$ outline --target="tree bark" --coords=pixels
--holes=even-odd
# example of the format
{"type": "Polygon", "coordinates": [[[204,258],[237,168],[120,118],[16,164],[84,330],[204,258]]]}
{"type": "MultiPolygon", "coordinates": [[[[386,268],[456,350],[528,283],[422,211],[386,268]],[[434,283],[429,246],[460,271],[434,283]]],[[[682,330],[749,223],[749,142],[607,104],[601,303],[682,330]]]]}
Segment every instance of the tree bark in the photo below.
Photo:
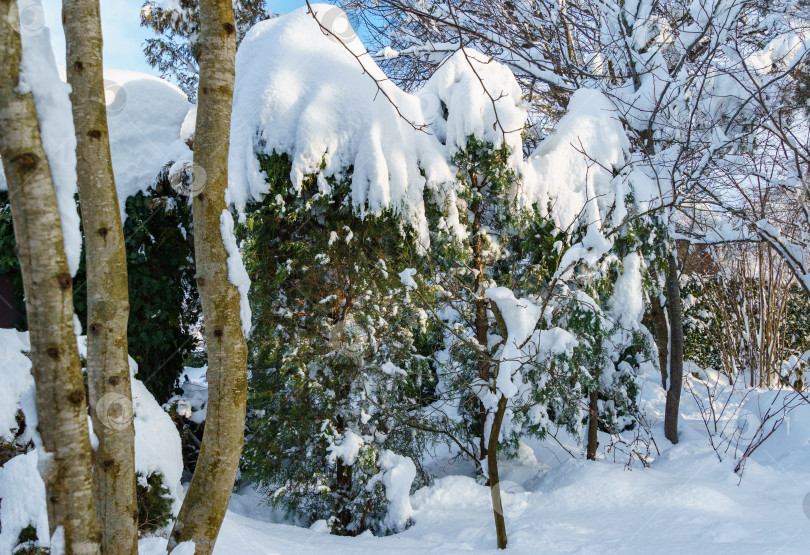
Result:
{"type": "MultiPolygon", "coordinates": [[[[477,298],[475,302],[475,317],[474,324],[477,341],[483,350],[487,350],[488,344],[487,335],[489,324],[487,312],[488,302],[483,290],[484,275],[483,246],[483,238],[481,234],[481,213],[483,209],[480,201],[474,201],[471,206],[474,217],[472,228],[471,244],[473,257],[472,263],[475,273],[473,290],[477,298]]],[[[479,400],[480,439],[480,457],[482,461],[487,458],[487,447],[485,425],[489,413],[483,402],[479,400]]],[[[477,361],[478,377],[486,383],[490,378],[490,363],[485,356],[481,355],[477,361]]],[[[477,176],[471,176],[473,190],[477,188],[477,176]]]]}
{"type": "Polygon", "coordinates": [[[667,389],[669,350],[669,328],[665,312],[658,299],[654,297],[651,301],[649,316],[647,318],[654,328],[659,361],[659,365],[663,388],[667,389]]]}
{"type": "Polygon", "coordinates": [[[231,109],[234,84],[235,32],[233,8],[230,1],[200,0],[201,46],[197,122],[194,141],[193,214],[197,277],[204,316],[209,365],[208,370],[209,394],[205,429],[197,466],[169,542],[170,549],[187,540],[194,541],[197,554],[211,554],[231,495],[243,443],[247,385],[246,368],[247,347],[240,319],[240,300],[238,290],[228,279],[227,258],[220,227],[221,216],[227,209],[225,197],[231,109]]]}
{"type": "Polygon", "coordinates": [[[137,554],[138,526],[134,454],[134,430],[132,418],[132,402],[127,340],[129,309],[125,243],[111,160],[108,132],[102,58],[102,40],[98,0],[64,0],[63,17],[66,42],[66,64],[77,142],[77,177],[85,239],[87,282],[87,368],[90,409],[94,429],[99,441],[94,466],[93,479],[104,553],[137,554]]]}
{"type": "Polygon", "coordinates": [[[487,458],[489,483],[494,517],[498,549],[505,549],[507,545],[507,536],[499,482],[499,473],[497,457],[498,443],[500,430],[507,407],[507,399],[502,395],[499,400],[497,408],[493,418],[493,422],[489,437],[488,445],[487,458]]]}
{"type": "Polygon", "coordinates": [[[49,163],[43,149],[32,93],[19,90],[19,71],[22,53],[17,0],[0,0],[0,12],[9,18],[0,25],[0,146],[12,209],[14,231],[23,277],[31,348],[32,370],[36,386],[36,401],[42,445],[40,457],[47,496],[48,522],[51,535],[61,528],[64,534],[65,553],[86,554],[99,553],[99,529],[94,502],[91,469],[91,451],[87,423],[85,395],[80,363],[73,326],[72,280],[65,255],[60,221],[49,163]]]}
{"type": "Polygon", "coordinates": [[[679,407],[683,377],[683,330],[682,313],[677,265],[674,254],[670,254],[668,260],[669,268],[666,282],[667,298],[667,304],[670,328],[669,373],[669,388],[667,392],[667,397],[665,413],[665,436],[674,444],[678,444],[678,427],[679,407]]]}
{"type": "Polygon", "coordinates": [[[587,459],[594,461],[596,460],[596,452],[598,445],[598,393],[595,389],[590,392],[589,401],[588,442],[586,452],[587,459]]]}

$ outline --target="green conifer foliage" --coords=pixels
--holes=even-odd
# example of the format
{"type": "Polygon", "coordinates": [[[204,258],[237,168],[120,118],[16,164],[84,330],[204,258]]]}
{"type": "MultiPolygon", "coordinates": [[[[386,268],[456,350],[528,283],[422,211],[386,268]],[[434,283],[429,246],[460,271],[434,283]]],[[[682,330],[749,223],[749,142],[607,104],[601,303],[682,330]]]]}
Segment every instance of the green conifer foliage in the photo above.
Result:
{"type": "Polygon", "coordinates": [[[610,302],[616,281],[623,272],[623,258],[633,253],[640,257],[642,278],[649,293],[656,289],[647,269],[649,264],[660,264],[661,256],[651,236],[666,237],[665,228],[649,218],[639,218],[632,193],[623,200],[631,216],[620,222],[606,221],[605,230],[611,232],[612,248],[591,264],[578,261],[569,273],[562,267],[564,254],[586,237],[587,225],[571,230],[559,230],[548,216],[554,209],[518,210],[512,197],[520,185],[520,177],[507,169],[508,152],[470,136],[466,147],[455,155],[459,196],[465,205],[458,208],[468,236],[461,240],[436,223],[445,211],[434,204],[430,211],[433,248],[423,263],[424,289],[433,293],[414,296],[444,331],[444,344],[435,354],[442,410],[432,415],[435,425],[464,446],[465,455],[481,458],[480,435],[484,415],[491,422],[494,404],[486,400],[498,392],[495,385],[505,332],[491,301],[486,304],[485,342],[478,337],[477,307],[490,287],[503,287],[542,308],[544,316],[537,321],[537,330],[568,332],[573,341],[571,348],[557,354],[537,351],[522,359],[519,393],[509,400],[502,438],[502,456],[515,453],[519,441],[526,433],[540,438],[559,426],[579,435],[587,422],[588,394],[595,389],[599,395],[599,429],[615,433],[635,426],[637,389],[636,379],[642,365],[651,364],[653,351],[649,334],[641,326],[627,327],[610,314],[610,302]],[[489,365],[487,377],[481,373],[481,359],[489,365]]]}
{"type": "Polygon", "coordinates": [[[201,308],[194,280],[195,273],[190,205],[187,198],[172,188],[164,170],[154,186],[127,199],[126,203],[127,219],[124,224],[129,282],[130,315],[128,327],[129,353],[138,364],[138,376],[160,403],[166,402],[174,392],[176,381],[183,371],[185,359],[197,348],[201,308]]]}
{"type": "Polygon", "coordinates": [[[289,180],[290,162],[285,154],[259,158],[271,186],[263,202],[248,207],[248,219],[238,231],[251,281],[251,303],[255,325],[250,338],[250,367],[249,426],[243,458],[244,471],[294,517],[306,525],[320,519],[327,520],[333,533],[353,535],[369,529],[379,534],[390,530],[383,522],[387,503],[381,481],[380,452],[388,449],[419,462],[424,436],[408,426],[410,416],[419,410],[436,382],[429,362],[420,352],[430,331],[425,314],[415,309],[398,275],[414,259],[412,234],[391,214],[358,216],[351,208],[349,178],[327,181],[328,190],[311,178],[300,193],[293,190],[289,180]],[[351,442],[361,443],[346,451],[351,442]]]}
{"type": "MultiPolygon", "coordinates": [[[[194,283],[193,242],[191,220],[191,210],[186,197],[172,188],[165,170],[153,186],[128,198],[126,202],[127,218],[124,225],[129,283],[130,316],[128,326],[129,353],[139,366],[138,376],[160,403],[167,401],[173,393],[176,381],[183,371],[185,359],[197,348],[197,330],[200,323],[200,303],[194,283]]],[[[21,330],[27,329],[20,268],[14,249],[14,239],[10,209],[0,209],[0,273],[11,277],[16,287],[16,305],[21,315],[16,327],[21,330]]],[[[86,324],[85,262],[83,256],[74,281],[74,307],[84,329],[86,324]]],[[[0,206],[8,208],[7,192],[0,192],[0,206]]]]}

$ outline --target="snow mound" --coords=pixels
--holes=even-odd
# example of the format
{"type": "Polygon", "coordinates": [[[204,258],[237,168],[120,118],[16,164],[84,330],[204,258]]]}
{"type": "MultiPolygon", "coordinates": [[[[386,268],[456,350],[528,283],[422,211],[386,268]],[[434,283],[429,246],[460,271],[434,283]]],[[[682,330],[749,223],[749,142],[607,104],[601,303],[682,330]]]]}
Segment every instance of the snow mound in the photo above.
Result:
{"type": "Polygon", "coordinates": [[[335,6],[317,4],[312,7],[318,22],[306,8],[254,25],[241,44],[236,59],[236,81],[231,127],[231,146],[229,162],[229,198],[241,213],[249,201],[261,199],[268,189],[256,155],[287,154],[292,159],[291,181],[299,194],[307,176],[318,176],[317,193],[328,196],[331,190],[326,178],[341,178],[346,170],[353,169],[351,187],[353,206],[361,213],[391,210],[407,219],[419,233],[420,244],[427,246],[427,227],[423,197],[424,187],[430,187],[450,210],[448,225],[455,230],[458,215],[454,212],[455,198],[449,186],[455,177],[449,158],[465,145],[468,134],[500,145],[505,141],[512,147],[514,165],[521,163],[520,135],[526,116],[517,82],[506,67],[474,51],[465,50],[451,55],[419,94],[408,94],[393,85],[369,55],[351,29],[325,33],[320,26],[330,29],[347,16],[335,6]]]}
{"type": "Polygon", "coordinates": [[[527,115],[522,99],[522,91],[517,81],[509,68],[474,50],[464,49],[455,53],[441,65],[417,95],[425,109],[425,115],[440,141],[448,146],[451,153],[466,147],[469,135],[490,143],[498,150],[505,142],[510,151],[509,167],[519,173],[523,164],[522,135],[527,115]],[[442,105],[447,109],[447,116],[443,115],[442,105]]]}
{"type": "Polygon", "coordinates": [[[601,223],[610,206],[618,199],[611,169],[624,165],[626,153],[629,149],[629,142],[622,126],[615,115],[615,108],[608,98],[598,90],[580,89],[572,96],[566,113],[555,128],[554,134],[542,142],[530,157],[524,181],[524,188],[518,198],[519,203],[527,209],[536,204],[540,213],[552,218],[558,229],[569,230],[581,221],[589,225],[601,223]],[[549,214],[547,208],[550,203],[554,207],[549,214]]]}
{"type": "MultiPolygon", "coordinates": [[[[33,434],[35,448],[27,453],[15,456],[0,468],[0,523],[0,553],[10,553],[18,538],[20,531],[30,524],[36,526],[39,545],[47,547],[49,538],[45,486],[37,467],[41,445],[34,431],[37,425],[35,405],[33,397],[34,383],[31,373],[31,363],[24,353],[28,351],[27,334],[0,328],[0,377],[4,386],[0,395],[0,436],[4,439],[13,438],[17,425],[15,417],[20,407],[24,406],[28,433],[33,434]]],[[[135,436],[135,469],[145,477],[154,472],[162,473],[164,486],[168,488],[173,499],[173,512],[176,516],[182,502],[183,490],[180,482],[183,469],[180,437],[170,417],[159,405],[140,380],[133,378],[138,366],[130,357],[130,366],[135,436]]],[[[79,353],[86,357],[86,337],[77,337],[79,353]]]]}
{"type": "Polygon", "coordinates": [[[340,443],[335,443],[333,438],[328,448],[329,453],[328,458],[329,462],[334,464],[338,459],[342,459],[343,463],[350,466],[354,464],[360,452],[360,450],[365,443],[363,438],[350,430],[345,430],[339,438],[340,443]]]}
{"type": "Polygon", "coordinates": [[[0,329],[0,383],[4,384],[0,389],[0,438],[6,441],[12,441],[18,428],[16,417],[18,412],[21,408],[20,401],[22,396],[34,383],[31,373],[31,360],[23,354],[29,349],[19,335],[24,335],[12,329],[0,329]]]}
{"type": "Polygon", "coordinates": [[[39,33],[21,33],[22,49],[22,59],[20,67],[20,92],[32,92],[41,138],[42,146],[48,161],[55,192],[60,219],[66,258],[71,275],[75,275],[79,267],[82,243],[79,226],[79,217],[74,199],[77,188],[76,161],[76,142],[71,104],[69,98],[70,87],[60,79],[50,40],[50,30],[46,27],[39,33]]]}
{"type": "Polygon", "coordinates": [[[159,173],[166,164],[188,156],[190,152],[182,137],[190,132],[187,128],[181,133],[190,105],[186,96],[178,87],[162,79],[137,72],[105,69],[105,87],[111,155],[122,219],[125,218],[126,199],[154,184],[159,173]]]}
{"type": "MultiPolygon", "coordinates": [[[[292,162],[291,181],[301,191],[305,176],[338,177],[349,167],[353,167],[352,196],[356,207],[376,212],[391,208],[409,215],[420,230],[422,192],[426,182],[420,170],[425,169],[428,181],[435,183],[451,180],[452,174],[441,153],[441,146],[433,135],[417,129],[426,125],[419,99],[400,90],[389,81],[365,50],[353,32],[341,34],[345,45],[325,33],[305,7],[284,16],[258,23],[244,37],[236,57],[236,80],[231,127],[230,174],[230,200],[241,210],[249,200],[260,198],[268,190],[255,154],[288,153],[292,162]]],[[[317,4],[312,8],[325,27],[343,12],[333,6],[317,4]]],[[[319,179],[319,192],[329,195],[329,187],[324,179],[319,179]]]]}
{"type": "MultiPolygon", "coordinates": [[[[178,432],[169,414],[165,412],[143,383],[135,377],[138,370],[138,364],[129,356],[129,365],[133,406],[133,422],[135,434],[135,470],[143,476],[141,484],[147,486],[145,478],[154,473],[163,474],[163,484],[169,490],[173,500],[173,515],[178,513],[184,495],[181,483],[183,468],[181,440],[178,432]]],[[[78,336],[77,340],[80,356],[87,357],[87,336],[78,336]]]]}
{"type": "Polygon", "coordinates": [[[134,378],[134,361],[130,360],[130,368],[133,375],[131,383],[133,403],[135,438],[135,468],[144,478],[153,473],[163,474],[163,483],[169,490],[173,499],[172,513],[177,515],[184,495],[181,483],[183,468],[181,440],[171,418],[162,408],[140,380],[134,378]]]}
{"type": "Polygon", "coordinates": [[[45,501],[46,496],[44,483],[37,469],[38,457],[37,449],[24,454],[19,455],[5,463],[0,469],[0,498],[3,502],[0,506],[0,517],[2,524],[0,531],[0,553],[11,553],[18,540],[20,532],[29,525],[33,525],[37,532],[38,538],[49,538],[47,507],[45,501]]]}
{"type": "MultiPolygon", "coordinates": [[[[386,516],[383,523],[389,530],[399,531],[405,528],[413,514],[413,509],[410,502],[410,489],[416,475],[416,467],[411,459],[388,450],[383,450],[380,455],[379,464],[382,472],[378,475],[384,484],[386,497],[389,503],[386,516]]],[[[369,486],[373,486],[373,479],[369,486]]]]}

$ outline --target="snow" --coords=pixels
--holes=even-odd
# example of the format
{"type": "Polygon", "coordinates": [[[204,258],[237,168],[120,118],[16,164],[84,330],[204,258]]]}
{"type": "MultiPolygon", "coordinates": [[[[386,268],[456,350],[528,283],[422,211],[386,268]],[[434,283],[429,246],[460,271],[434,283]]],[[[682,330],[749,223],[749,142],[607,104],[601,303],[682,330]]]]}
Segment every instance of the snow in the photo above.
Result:
{"type": "MultiPolygon", "coordinates": [[[[169,82],[151,75],[130,71],[104,68],[104,80],[111,158],[122,220],[126,219],[125,208],[127,198],[150,187],[166,164],[183,159],[191,159],[191,152],[185,142],[193,134],[196,112],[180,89],[169,82]]],[[[76,188],[75,133],[64,67],[57,69],[50,43],[48,27],[38,34],[23,33],[23,62],[21,66],[21,91],[32,91],[42,136],[43,148],[48,158],[56,192],[69,268],[73,276],[78,268],[81,252],[79,218],[74,199],[76,188]]],[[[0,173],[0,190],[6,190],[5,176],[0,173]]]]}
{"type": "MultiPolygon", "coordinates": [[[[139,540],[138,545],[138,551],[139,555],[166,555],[167,551],[167,547],[168,539],[160,537],[146,537],[139,540]]],[[[191,541],[187,541],[179,544],[171,551],[172,555],[194,555],[195,551],[195,544],[191,541]]]]}
{"type": "Polygon", "coordinates": [[[498,357],[500,361],[496,383],[497,390],[508,399],[513,397],[519,390],[515,383],[517,371],[530,359],[525,349],[526,343],[533,334],[535,327],[541,316],[541,308],[530,301],[516,298],[511,290],[503,286],[486,290],[486,296],[496,304],[507,328],[506,344],[499,352],[498,357]]]}
{"type": "Polygon", "coordinates": [[[616,116],[616,109],[607,97],[598,91],[589,89],[580,89],[572,96],[566,113],[555,128],[553,134],[542,142],[530,157],[524,180],[524,186],[517,200],[526,208],[536,205],[541,213],[552,218],[558,229],[570,231],[579,221],[589,226],[600,225],[607,210],[615,201],[624,201],[615,197],[612,169],[620,167],[625,161],[625,154],[629,149],[629,142],[622,126],[616,116]],[[553,206],[551,213],[547,215],[547,207],[550,202],[553,206]]]}
{"type": "MultiPolygon", "coordinates": [[[[172,512],[176,515],[179,511],[183,496],[181,481],[183,466],[180,437],[170,417],[162,408],[140,380],[135,379],[133,374],[131,385],[132,389],[135,437],[135,469],[145,477],[153,473],[163,474],[163,483],[168,488],[173,499],[172,512]]],[[[130,359],[131,373],[134,362],[130,359]]]]}
{"type": "Polygon", "coordinates": [[[228,255],[227,261],[228,275],[229,282],[237,288],[240,298],[240,319],[244,336],[248,337],[251,327],[251,310],[248,297],[250,285],[250,279],[241,257],[234,233],[234,220],[229,210],[224,209],[220,218],[220,230],[224,247],[228,255]]]}
{"type": "MultiPolygon", "coordinates": [[[[409,95],[392,84],[348,28],[342,44],[325,34],[305,7],[284,16],[258,23],[247,33],[237,53],[229,164],[229,197],[241,214],[249,201],[261,199],[268,189],[256,154],[286,153],[292,161],[291,182],[299,194],[307,176],[317,176],[317,194],[329,196],[331,191],[327,178],[341,178],[349,168],[353,169],[351,185],[352,205],[361,213],[390,210],[402,216],[417,232],[420,246],[427,247],[428,241],[423,194],[426,187],[436,192],[438,200],[448,208],[446,227],[461,234],[452,186],[455,172],[449,161],[471,134],[498,146],[506,142],[512,150],[509,163],[517,170],[522,164],[521,133],[526,119],[520,88],[511,72],[504,66],[472,50],[459,51],[446,60],[421,91],[409,95]]],[[[312,6],[324,27],[344,16],[337,7],[319,4],[312,6]]]]}
{"type": "Polygon", "coordinates": [[[414,290],[418,289],[418,285],[414,278],[416,274],[416,269],[412,268],[407,268],[398,274],[400,278],[401,282],[407,289],[414,290]]]}
{"type": "Polygon", "coordinates": [[[353,466],[358,456],[361,448],[365,443],[363,438],[355,433],[351,430],[345,430],[341,435],[338,444],[333,439],[328,448],[329,453],[328,458],[329,462],[334,463],[340,458],[345,465],[353,466]]]}
{"type": "MultiPolygon", "coordinates": [[[[47,547],[49,534],[44,483],[41,477],[48,460],[37,432],[38,420],[36,409],[34,381],[31,375],[31,361],[24,355],[29,351],[27,333],[8,329],[0,329],[0,375],[4,386],[0,395],[0,437],[6,439],[13,438],[17,425],[13,417],[19,408],[23,410],[26,421],[26,431],[21,440],[22,445],[32,439],[34,448],[9,460],[0,469],[0,523],[0,553],[10,553],[17,540],[20,531],[30,523],[36,527],[40,544],[47,547]]],[[[170,417],[159,405],[140,380],[133,377],[138,367],[131,357],[128,362],[130,367],[135,437],[135,470],[146,476],[153,472],[161,473],[173,499],[173,512],[177,515],[183,498],[183,489],[180,481],[183,469],[180,437],[170,417]]],[[[77,346],[80,354],[86,357],[86,337],[77,337],[77,346]]]]}
{"type": "Polygon", "coordinates": [[[468,137],[472,135],[499,148],[506,143],[510,150],[509,167],[519,173],[523,163],[522,135],[527,115],[522,98],[522,92],[512,72],[506,67],[471,49],[464,49],[455,53],[440,66],[421,91],[417,93],[424,108],[425,116],[440,140],[453,153],[466,147],[468,137]],[[447,106],[448,114],[445,121],[440,104],[447,106]]]}
{"type": "MultiPolygon", "coordinates": [[[[256,153],[288,153],[292,162],[291,181],[299,193],[306,175],[320,175],[317,191],[328,196],[330,192],[326,177],[339,177],[353,165],[352,200],[356,208],[377,213],[390,208],[404,215],[425,236],[426,232],[421,195],[427,181],[420,172],[424,168],[429,183],[437,184],[452,179],[452,174],[435,137],[419,129],[425,126],[419,100],[395,87],[377,66],[351,31],[342,44],[325,35],[305,7],[284,16],[258,23],[244,37],[236,56],[236,78],[231,127],[231,145],[229,163],[230,199],[241,212],[249,200],[261,198],[267,191],[266,179],[259,168],[256,153]]],[[[343,12],[333,6],[316,4],[312,8],[326,26],[343,12]]]]}
{"type": "MultiPolygon", "coordinates": [[[[600,432],[598,461],[575,460],[554,442],[523,442],[516,460],[500,459],[504,510],[511,553],[567,553],[644,552],[693,553],[699,552],[757,554],[767,552],[803,554],[810,539],[810,527],[801,505],[810,488],[810,472],[805,465],[810,447],[810,405],[804,405],[791,413],[791,426],[778,429],[774,443],[762,446],[747,464],[742,480],[732,472],[732,461],[720,462],[708,443],[699,409],[687,390],[682,397],[681,442],[673,447],[663,438],[663,415],[666,395],[660,384],[660,376],[648,375],[642,385],[642,408],[649,417],[660,455],[654,451],[647,469],[636,460],[629,470],[624,455],[604,448],[612,443],[609,435],[600,432]]],[[[433,485],[419,489],[409,497],[414,525],[403,532],[383,537],[341,537],[272,521],[266,513],[246,511],[239,496],[227,513],[214,551],[214,555],[284,553],[354,555],[396,553],[420,555],[424,553],[496,552],[489,487],[478,484],[470,474],[472,466],[454,463],[449,456],[436,458],[428,469],[438,475],[433,485]]],[[[774,393],[755,391],[743,404],[751,408],[769,403],[774,393]]],[[[583,447],[576,439],[560,432],[559,437],[565,447],[578,455],[583,447]]],[[[141,540],[141,555],[164,552],[143,549],[162,540],[141,540]]]]}
{"type": "MultiPolygon", "coordinates": [[[[789,413],[786,423],[747,461],[742,479],[732,471],[735,457],[730,451],[721,463],[708,442],[700,408],[688,391],[693,390],[701,398],[706,385],[714,388],[717,372],[702,371],[705,383],[689,375],[682,399],[680,444],[672,447],[663,437],[663,417],[666,395],[654,373],[644,377],[640,405],[649,420],[660,455],[653,449],[646,469],[637,460],[628,471],[625,453],[608,449],[612,438],[600,431],[598,461],[575,460],[554,442],[524,441],[515,460],[500,460],[504,506],[510,549],[516,553],[643,552],[654,546],[668,552],[760,553],[765,552],[804,553],[810,538],[810,527],[802,510],[803,499],[810,489],[810,471],[805,467],[810,448],[810,405],[802,404],[789,413]]],[[[415,524],[403,532],[383,537],[340,537],[276,522],[280,516],[259,505],[263,499],[254,492],[234,496],[215,548],[214,554],[321,553],[352,554],[448,552],[494,552],[495,539],[489,490],[471,477],[472,467],[438,453],[428,464],[428,470],[437,476],[435,483],[406,497],[414,473],[406,458],[382,453],[380,463],[391,507],[388,517],[391,524],[411,518],[415,524]]],[[[8,538],[17,539],[14,530],[33,521],[41,538],[48,538],[43,486],[37,470],[37,449],[8,461],[0,470],[0,521],[0,552],[7,552],[8,538]]],[[[754,429],[769,406],[781,404],[790,391],[732,391],[727,382],[720,382],[716,402],[732,392],[732,401],[725,415],[731,431],[737,421],[748,421],[754,429]]],[[[141,396],[138,383],[133,381],[137,435],[170,451],[176,446],[166,440],[171,423],[152,400],[141,396]]],[[[165,538],[145,538],[139,543],[142,555],[165,554],[165,538]]],[[[364,440],[346,435],[334,456],[356,456],[364,440]]],[[[25,349],[25,336],[6,329],[0,335],[6,349],[25,349]]],[[[580,441],[561,432],[557,437],[574,455],[583,452],[580,441]]],[[[187,369],[190,378],[200,382],[204,369],[187,369]]],[[[160,459],[173,459],[179,479],[179,444],[175,454],[160,459]]],[[[524,336],[529,325],[517,322],[512,325],[524,336]]],[[[502,291],[502,301],[506,306],[512,300],[502,291]]],[[[21,358],[13,358],[15,365],[27,365],[21,358]]],[[[161,471],[172,476],[164,461],[161,471]]]]}
{"type": "Polygon", "coordinates": [[[207,366],[200,368],[185,367],[183,374],[184,381],[180,385],[183,394],[175,395],[163,406],[168,410],[168,406],[175,405],[177,413],[182,416],[197,424],[201,424],[205,419],[207,415],[208,387],[206,378],[207,366]]]}
{"type": "MultiPolygon", "coordinates": [[[[134,377],[138,370],[137,363],[129,356],[129,365],[133,406],[133,423],[135,434],[135,470],[143,475],[142,485],[146,485],[146,478],[153,472],[163,474],[163,485],[169,490],[173,500],[173,513],[177,515],[184,495],[181,480],[183,465],[180,436],[169,415],[165,412],[142,382],[134,377]]],[[[87,357],[87,336],[77,336],[79,355],[87,357]]]]}
{"type": "MultiPolygon", "coordinates": [[[[389,503],[386,516],[383,523],[389,530],[398,531],[404,529],[413,514],[413,510],[410,500],[410,489],[416,474],[416,468],[411,458],[399,455],[389,450],[382,450],[379,459],[379,465],[382,470],[382,481],[385,487],[386,497],[389,503]]],[[[370,488],[374,481],[369,483],[370,488]]]]}
{"type": "Polygon", "coordinates": [[[31,375],[31,360],[23,354],[28,350],[26,345],[20,338],[21,333],[11,329],[0,329],[0,383],[4,384],[0,389],[0,438],[6,441],[11,441],[14,437],[17,427],[16,416],[21,407],[19,401],[23,394],[35,384],[31,375]]]}
{"type": "Polygon", "coordinates": [[[20,79],[19,92],[32,92],[41,136],[42,146],[48,161],[53,182],[60,219],[66,257],[70,273],[75,276],[79,266],[82,242],[79,225],[79,218],[74,197],[77,191],[76,160],[76,142],[71,104],[69,98],[70,87],[60,79],[50,40],[50,31],[46,26],[38,33],[20,33],[23,52],[20,67],[20,79]]]}
{"type": "Polygon", "coordinates": [[[0,553],[11,553],[13,548],[17,543],[20,531],[30,525],[36,527],[38,538],[47,538],[49,535],[47,510],[45,504],[45,485],[37,469],[38,455],[37,450],[33,450],[25,454],[16,456],[0,468],[0,516],[1,525],[0,532],[0,553]],[[32,500],[42,500],[33,503],[32,500]]]}
{"type": "Polygon", "coordinates": [[[176,86],[162,79],[149,75],[130,71],[105,69],[105,88],[107,99],[107,112],[111,155],[122,220],[126,218],[125,211],[126,199],[154,184],[159,173],[166,164],[191,155],[183,139],[193,130],[193,123],[187,121],[190,105],[184,93],[176,86]]]}
{"type": "Polygon", "coordinates": [[[644,314],[644,307],[640,257],[637,252],[632,252],[623,259],[623,268],[615,283],[613,294],[609,300],[610,312],[617,316],[619,323],[630,329],[636,329],[644,314]]]}
{"type": "Polygon", "coordinates": [[[60,525],[56,528],[51,536],[50,541],[50,555],[65,555],[66,551],[65,534],[63,526],[60,525]]]}

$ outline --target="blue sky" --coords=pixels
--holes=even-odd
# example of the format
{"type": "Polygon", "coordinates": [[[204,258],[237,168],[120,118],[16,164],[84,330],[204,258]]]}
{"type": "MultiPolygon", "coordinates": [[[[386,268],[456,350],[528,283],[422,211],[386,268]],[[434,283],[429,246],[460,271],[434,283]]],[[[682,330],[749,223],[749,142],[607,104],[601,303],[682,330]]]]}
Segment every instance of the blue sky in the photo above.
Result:
{"type": "MultiPolygon", "coordinates": [[[[144,0],[100,0],[100,4],[104,45],[103,55],[105,67],[138,71],[155,74],[154,70],[146,63],[142,51],[142,44],[145,39],[152,35],[150,31],[140,26],[139,14],[144,0]]],[[[64,36],[61,23],[61,0],[42,0],[46,18],[46,24],[51,30],[51,39],[58,65],[64,66],[65,53],[64,36]]],[[[267,0],[267,7],[275,13],[285,13],[306,4],[304,0],[267,0]]]]}

